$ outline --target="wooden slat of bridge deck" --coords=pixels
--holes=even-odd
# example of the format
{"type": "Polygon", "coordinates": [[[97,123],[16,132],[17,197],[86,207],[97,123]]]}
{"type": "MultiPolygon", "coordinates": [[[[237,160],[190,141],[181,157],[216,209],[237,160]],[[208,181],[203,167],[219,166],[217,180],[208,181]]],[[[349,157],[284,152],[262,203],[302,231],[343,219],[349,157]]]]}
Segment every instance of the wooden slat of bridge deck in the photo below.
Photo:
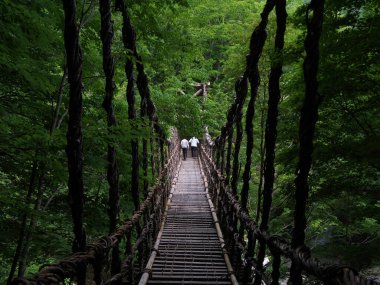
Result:
{"type": "Polygon", "coordinates": [[[228,275],[228,271],[222,253],[221,247],[213,221],[209,205],[206,197],[205,190],[199,167],[198,160],[190,157],[182,163],[172,201],[171,205],[169,209],[162,237],[159,246],[159,254],[155,259],[152,270],[152,274],[147,284],[231,284],[228,275]]]}

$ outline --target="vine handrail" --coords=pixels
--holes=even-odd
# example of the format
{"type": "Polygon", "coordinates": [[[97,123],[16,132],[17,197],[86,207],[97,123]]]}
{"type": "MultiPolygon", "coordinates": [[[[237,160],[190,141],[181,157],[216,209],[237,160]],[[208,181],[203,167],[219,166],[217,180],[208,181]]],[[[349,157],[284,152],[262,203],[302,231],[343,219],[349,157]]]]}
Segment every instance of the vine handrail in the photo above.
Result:
{"type": "Polygon", "coordinates": [[[178,170],[180,162],[180,148],[177,130],[173,129],[169,147],[170,155],[162,172],[148,193],[146,198],[141,204],[139,210],[134,213],[132,217],[119,227],[110,235],[99,238],[87,245],[85,251],[75,253],[55,264],[44,265],[37,274],[30,278],[14,278],[11,285],[64,284],[66,279],[75,280],[78,276],[84,272],[88,273],[87,279],[91,279],[97,284],[118,284],[125,280],[133,284],[142,272],[146,262],[151,254],[152,244],[157,236],[163,216],[163,210],[172,186],[172,182],[178,170]],[[121,243],[122,239],[125,239],[126,245],[125,259],[123,263],[121,271],[113,276],[110,276],[110,265],[109,254],[111,250],[121,243]],[[142,224],[142,229],[139,235],[133,243],[133,234],[136,234],[136,226],[142,224]]]}
{"type": "MultiPolygon", "coordinates": [[[[281,256],[289,259],[296,263],[304,272],[315,277],[327,284],[331,285],[346,284],[369,285],[375,285],[379,283],[359,275],[356,270],[346,265],[330,264],[324,264],[317,259],[311,256],[310,250],[304,246],[293,249],[290,242],[280,236],[268,234],[266,231],[262,231],[257,224],[242,207],[230,188],[225,182],[225,178],[217,167],[212,157],[211,153],[201,146],[199,152],[202,166],[208,182],[208,186],[214,205],[216,205],[217,213],[227,246],[228,254],[234,262],[234,269],[237,274],[247,269],[246,266],[250,266],[250,262],[244,259],[239,260],[242,254],[246,253],[248,243],[255,239],[265,244],[269,247],[273,260],[273,269],[271,277],[264,275],[264,271],[258,271],[254,269],[255,273],[262,275],[267,282],[270,278],[271,284],[278,284],[280,275],[279,270],[279,266],[281,262],[281,256]],[[244,227],[244,234],[237,229],[237,222],[244,227]],[[248,240],[245,240],[245,235],[248,240]]],[[[246,285],[252,276],[244,276],[240,273],[240,281],[246,285]]],[[[207,147],[211,146],[206,143],[207,147]]]]}

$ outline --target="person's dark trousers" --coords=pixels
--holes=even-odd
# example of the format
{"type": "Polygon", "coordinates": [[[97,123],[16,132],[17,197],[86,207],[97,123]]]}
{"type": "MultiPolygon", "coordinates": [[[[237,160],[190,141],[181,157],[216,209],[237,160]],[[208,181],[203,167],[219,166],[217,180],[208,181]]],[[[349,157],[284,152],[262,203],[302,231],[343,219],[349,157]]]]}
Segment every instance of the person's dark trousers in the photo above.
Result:
{"type": "Polygon", "coordinates": [[[183,154],[183,159],[186,160],[187,156],[187,148],[182,148],[183,154]]]}
{"type": "Polygon", "coordinates": [[[193,147],[192,145],[191,149],[192,153],[192,157],[196,157],[197,155],[197,147],[193,147]]]}

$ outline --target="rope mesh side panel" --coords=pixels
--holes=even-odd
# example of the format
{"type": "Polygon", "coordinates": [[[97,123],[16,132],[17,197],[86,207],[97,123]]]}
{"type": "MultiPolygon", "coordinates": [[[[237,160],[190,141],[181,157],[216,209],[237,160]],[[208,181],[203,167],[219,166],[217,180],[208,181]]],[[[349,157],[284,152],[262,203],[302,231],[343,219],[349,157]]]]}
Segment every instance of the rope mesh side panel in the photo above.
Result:
{"type": "MultiPolygon", "coordinates": [[[[136,248],[143,248],[143,243],[147,242],[148,236],[148,231],[153,229],[154,224],[159,225],[162,220],[163,209],[169,193],[171,185],[180,162],[180,151],[177,132],[174,132],[172,143],[173,147],[168,160],[162,172],[156,183],[149,191],[145,200],[141,203],[140,208],[131,218],[126,221],[110,235],[102,237],[87,245],[84,251],[75,253],[55,264],[48,265],[44,265],[38,273],[30,278],[17,278],[12,281],[12,285],[28,284],[29,285],[52,284],[61,284],[67,279],[76,279],[78,272],[85,272],[88,265],[96,263],[96,259],[100,258],[107,261],[107,257],[110,251],[117,246],[122,239],[127,239],[128,254],[125,259],[121,273],[115,275],[107,281],[101,275],[103,283],[114,284],[118,284],[123,281],[131,283],[131,280],[137,278],[131,273],[135,272],[133,261],[135,257],[133,255],[137,253],[136,248]],[[136,228],[143,216],[148,214],[149,210],[153,215],[145,225],[137,241],[132,240],[132,233],[136,228]]],[[[153,240],[158,235],[158,225],[152,234],[153,240]]],[[[151,254],[147,251],[146,255],[151,254]]]]}
{"type": "MultiPolygon", "coordinates": [[[[327,284],[336,285],[348,284],[365,285],[379,285],[379,283],[365,278],[359,275],[357,271],[347,266],[334,264],[325,264],[312,257],[308,248],[304,247],[300,247],[293,249],[290,242],[281,237],[274,235],[268,235],[268,233],[261,231],[257,224],[243,208],[231,191],[227,187],[225,184],[221,183],[224,179],[218,171],[210,155],[200,148],[200,156],[202,160],[202,166],[207,179],[210,183],[209,188],[216,187],[219,183],[220,189],[220,193],[223,193],[222,197],[224,204],[228,204],[231,210],[229,214],[236,216],[245,229],[246,233],[252,233],[259,242],[264,242],[273,254],[275,260],[273,266],[279,267],[279,260],[280,256],[290,259],[297,263],[300,268],[308,274],[313,276],[327,284]]],[[[220,220],[220,224],[224,229],[229,225],[223,224],[220,220]]],[[[273,274],[278,274],[278,270],[276,269],[273,274]]],[[[264,273],[256,271],[258,273],[264,273]]]]}

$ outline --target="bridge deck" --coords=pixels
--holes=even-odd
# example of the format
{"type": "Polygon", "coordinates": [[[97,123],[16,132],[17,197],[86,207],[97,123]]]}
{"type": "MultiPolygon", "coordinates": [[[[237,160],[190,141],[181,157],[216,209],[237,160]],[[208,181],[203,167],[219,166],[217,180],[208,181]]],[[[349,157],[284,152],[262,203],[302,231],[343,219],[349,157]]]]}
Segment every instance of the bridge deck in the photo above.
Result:
{"type": "Polygon", "coordinates": [[[208,201],[206,196],[205,189],[200,170],[198,160],[190,157],[186,161],[182,161],[177,183],[172,198],[158,250],[159,254],[154,261],[152,269],[152,273],[147,284],[231,284],[228,274],[227,266],[224,260],[220,242],[216,231],[208,201]]]}

